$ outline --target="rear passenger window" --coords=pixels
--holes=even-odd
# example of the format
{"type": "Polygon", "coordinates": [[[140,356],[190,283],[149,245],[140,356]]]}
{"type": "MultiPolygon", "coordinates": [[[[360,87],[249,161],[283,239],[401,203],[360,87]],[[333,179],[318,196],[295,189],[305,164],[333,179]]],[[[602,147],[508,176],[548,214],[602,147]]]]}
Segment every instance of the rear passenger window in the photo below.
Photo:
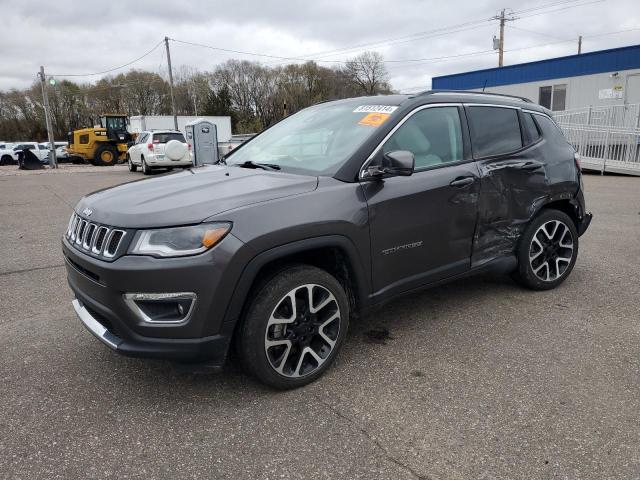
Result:
{"type": "Polygon", "coordinates": [[[183,143],[187,143],[182,133],[174,132],[170,132],[168,133],[155,133],[153,136],[153,143],[160,143],[162,144],[167,143],[171,140],[176,140],[183,143]]]}
{"type": "Polygon", "coordinates": [[[524,129],[528,136],[529,143],[533,143],[537,142],[540,137],[540,133],[537,126],[535,122],[532,114],[528,113],[523,113],[523,117],[524,129]]]}
{"type": "Polygon", "coordinates": [[[399,150],[411,151],[415,157],[415,168],[419,169],[463,160],[463,145],[460,119],[457,107],[434,107],[418,111],[403,124],[398,129],[383,146],[383,153],[399,150]]]}
{"type": "Polygon", "coordinates": [[[474,156],[481,157],[504,154],[518,150],[523,146],[517,110],[512,108],[490,107],[474,107],[467,108],[471,132],[474,156]]]}

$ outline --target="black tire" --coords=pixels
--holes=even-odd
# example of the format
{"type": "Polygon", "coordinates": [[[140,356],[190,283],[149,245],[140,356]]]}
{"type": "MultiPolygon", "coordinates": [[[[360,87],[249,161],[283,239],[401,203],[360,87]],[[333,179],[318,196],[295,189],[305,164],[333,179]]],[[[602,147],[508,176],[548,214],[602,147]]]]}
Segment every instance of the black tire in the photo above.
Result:
{"type": "Polygon", "coordinates": [[[145,175],[149,175],[151,172],[151,168],[149,167],[148,166],[143,156],[141,158],[141,169],[143,174],[145,175]]]}
{"type": "Polygon", "coordinates": [[[128,167],[130,172],[136,172],[137,170],[137,166],[134,164],[133,163],[129,155],[127,153],[127,157],[128,167]]]}
{"type": "Polygon", "coordinates": [[[256,289],[237,332],[236,344],[245,368],[260,381],[276,389],[294,389],[310,383],[325,373],[337,356],[346,336],[349,322],[349,303],[342,285],[328,272],[312,266],[298,265],[283,270],[264,282],[256,289]],[[291,315],[291,319],[269,325],[271,317],[279,317],[283,311],[291,315]],[[310,309],[305,306],[305,298],[311,298],[317,304],[310,309]],[[267,346],[271,337],[275,343],[289,341],[288,345],[267,346]],[[291,310],[291,297],[296,299],[296,310],[291,310]],[[280,357],[279,362],[271,357],[280,357]],[[332,345],[324,339],[331,340],[332,345]]]}
{"type": "Polygon", "coordinates": [[[112,166],[116,164],[118,160],[118,152],[115,146],[108,144],[104,144],[97,147],[96,151],[94,155],[93,164],[97,166],[112,166]]]}
{"type": "Polygon", "coordinates": [[[0,157],[0,165],[11,165],[16,163],[13,158],[9,155],[2,155],[4,156],[0,157]]]}
{"type": "Polygon", "coordinates": [[[521,236],[517,250],[518,268],[512,275],[513,279],[521,285],[534,290],[548,290],[557,287],[569,276],[577,259],[579,244],[578,234],[574,222],[568,215],[561,211],[553,209],[545,209],[531,221],[521,236]]]}

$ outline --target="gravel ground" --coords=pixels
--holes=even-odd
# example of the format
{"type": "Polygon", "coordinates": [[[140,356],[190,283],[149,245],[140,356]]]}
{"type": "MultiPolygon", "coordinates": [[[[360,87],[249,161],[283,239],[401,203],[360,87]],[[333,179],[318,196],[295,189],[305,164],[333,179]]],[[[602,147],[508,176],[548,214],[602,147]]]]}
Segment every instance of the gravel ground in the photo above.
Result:
{"type": "Polygon", "coordinates": [[[265,479],[296,478],[431,479],[556,478],[567,479],[640,478],[640,178],[589,175],[585,178],[588,206],[596,217],[581,242],[580,253],[573,275],[558,289],[548,292],[524,291],[504,277],[481,277],[457,282],[399,300],[353,324],[344,351],[328,375],[304,389],[279,394],[263,387],[232,365],[218,375],[197,375],[181,372],[166,362],[123,358],[108,350],[80,325],[72,310],[59,243],[74,203],[86,192],[142,178],[120,166],[113,168],[66,166],[58,171],[17,172],[16,167],[0,167],[0,299],[0,478],[196,478],[265,479]]]}

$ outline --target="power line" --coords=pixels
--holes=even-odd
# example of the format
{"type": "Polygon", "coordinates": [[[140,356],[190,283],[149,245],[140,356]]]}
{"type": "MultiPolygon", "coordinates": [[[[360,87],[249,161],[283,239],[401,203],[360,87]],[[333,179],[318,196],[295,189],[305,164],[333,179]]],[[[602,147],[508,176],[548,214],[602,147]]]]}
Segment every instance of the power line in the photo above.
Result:
{"type": "MultiPolygon", "coordinates": [[[[352,50],[405,43],[425,38],[429,38],[443,34],[454,33],[480,27],[492,19],[483,18],[445,27],[413,33],[413,34],[390,38],[374,42],[365,43],[349,47],[344,47],[332,50],[323,51],[301,56],[304,58],[322,58],[329,56],[346,53],[352,50]],[[473,27],[471,28],[461,28],[463,27],[473,27]],[[430,35],[434,33],[438,35],[430,35]]],[[[555,6],[582,1],[583,0],[564,0],[560,1],[552,2],[536,7],[512,12],[515,14],[525,13],[555,6]]]]}
{"type": "MultiPolygon", "coordinates": [[[[353,50],[399,44],[451,33],[456,33],[480,27],[492,19],[483,18],[454,25],[430,30],[423,31],[399,37],[391,38],[374,42],[365,43],[349,47],[345,47],[301,56],[304,58],[322,58],[329,56],[347,53],[353,50]]],[[[547,4],[536,7],[513,12],[514,15],[522,13],[526,13],[565,4],[578,2],[583,0],[563,0],[561,1],[551,2],[547,4]]],[[[596,0],[600,2],[605,0],[596,0]]]]}
{"type": "Polygon", "coordinates": [[[523,31],[529,33],[556,39],[560,39],[562,38],[556,36],[541,32],[539,32],[519,27],[517,27],[513,25],[506,25],[507,28],[512,29],[523,31]]]}
{"type": "Polygon", "coordinates": [[[123,65],[111,68],[103,71],[90,73],[80,74],[49,74],[46,76],[50,77],[54,76],[59,77],[82,77],[102,75],[108,73],[124,68],[133,64],[144,58],[149,55],[157,49],[165,40],[161,40],[151,49],[139,57],[123,65]]]}
{"type": "MultiPolygon", "coordinates": [[[[513,52],[520,51],[566,43],[571,43],[575,42],[575,38],[569,39],[561,39],[557,41],[544,43],[509,49],[505,49],[505,52],[513,52]]],[[[583,35],[583,39],[593,38],[640,30],[640,27],[634,28],[589,35],[583,35]]],[[[459,56],[450,56],[448,57],[441,57],[435,61],[427,61],[416,63],[409,65],[397,65],[401,67],[410,67],[432,63],[440,63],[440,61],[447,61],[453,59],[459,56]]],[[[469,53],[459,55],[460,57],[473,56],[479,56],[493,54],[494,50],[485,51],[467,52],[469,53]]]]}

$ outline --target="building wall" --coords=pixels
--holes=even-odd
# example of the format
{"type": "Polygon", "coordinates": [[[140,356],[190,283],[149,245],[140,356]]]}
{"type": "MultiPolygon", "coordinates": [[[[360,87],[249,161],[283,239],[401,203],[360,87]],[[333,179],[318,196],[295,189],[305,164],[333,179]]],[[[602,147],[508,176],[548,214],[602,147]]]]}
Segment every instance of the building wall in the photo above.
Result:
{"type": "MultiPolygon", "coordinates": [[[[567,84],[566,105],[566,110],[594,106],[621,105],[625,103],[640,103],[640,69],[633,69],[619,72],[617,77],[612,77],[612,72],[546,80],[484,88],[488,92],[506,94],[526,97],[537,103],[539,98],[539,87],[563,84],[567,84]],[[616,93],[620,98],[599,98],[600,90],[617,89],[616,93]]],[[[482,88],[473,90],[481,92],[482,88]]]]}

